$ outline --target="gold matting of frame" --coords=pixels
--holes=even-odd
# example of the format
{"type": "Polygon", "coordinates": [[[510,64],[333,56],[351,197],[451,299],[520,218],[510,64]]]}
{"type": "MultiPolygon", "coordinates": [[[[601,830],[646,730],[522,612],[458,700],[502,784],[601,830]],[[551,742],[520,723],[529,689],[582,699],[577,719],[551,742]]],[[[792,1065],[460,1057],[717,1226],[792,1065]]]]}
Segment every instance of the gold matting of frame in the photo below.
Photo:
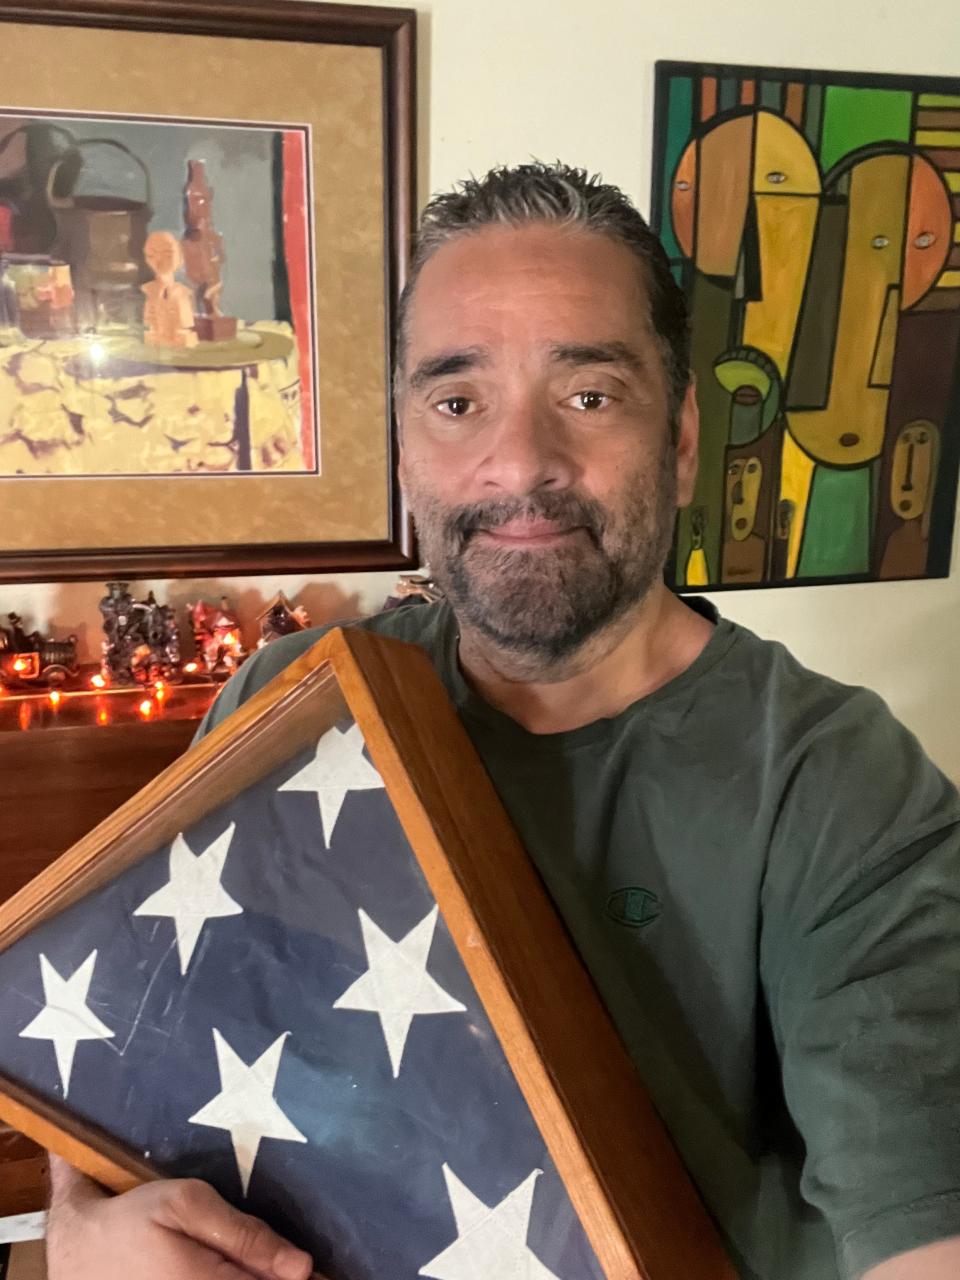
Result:
{"type": "Polygon", "coordinates": [[[216,544],[376,541],[389,537],[390,484],[386,426],[384,157],[383,62],[380,50],[372,47],[23,24],[3,24],[0,105],[28,113],[29,109],[307,124],[311,126],[315,233],[315,283],[321,476],[268,475],[115,479],[23,478],[0,480],[0,503],[16,518],[4,520],[5,551],[216,544]]]}

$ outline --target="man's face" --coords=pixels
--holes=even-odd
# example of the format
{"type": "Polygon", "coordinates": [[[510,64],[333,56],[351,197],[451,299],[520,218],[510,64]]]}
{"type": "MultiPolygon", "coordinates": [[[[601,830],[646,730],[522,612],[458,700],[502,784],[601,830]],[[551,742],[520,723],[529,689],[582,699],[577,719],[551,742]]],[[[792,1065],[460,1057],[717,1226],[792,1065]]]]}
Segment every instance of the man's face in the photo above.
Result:
{"type": "Polygon", "coordinates": [[[672,442],[664,359],[651,325],[643,271],[630,251],[604,235],[537,224],[521,228],[493,227],[460,236],[435,253],[420,274],[409,314],[407,350],[399,408],[402,433],[401,477],[416,522],[424,555],[460,617],[504,649],[550,662],[569,656],[592,634],[638,603],[658,578],[670,546],[676,506],[690,501],[696,464],[696,406],[691,392],[679,413],[677,445],[672,442]]]}

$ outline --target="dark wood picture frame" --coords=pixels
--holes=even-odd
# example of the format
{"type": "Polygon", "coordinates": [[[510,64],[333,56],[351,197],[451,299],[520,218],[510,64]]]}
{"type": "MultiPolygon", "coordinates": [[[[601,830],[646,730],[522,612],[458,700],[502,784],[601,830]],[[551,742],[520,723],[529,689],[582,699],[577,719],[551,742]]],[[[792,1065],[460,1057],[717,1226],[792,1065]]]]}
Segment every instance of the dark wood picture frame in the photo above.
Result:
{"type": "MultiPolygon", "coordinates": [[[[0,951],[131,866],[267,774],[345,717],[355,720],[422,871],[607,1280],[733,1280],[735,1273],[640,1079],[426,654],[414,646],[353,629],[332,631],[0,909],[0,951]]],[[[0,1079],[0,1118],[117,1192],[156,1177],[157,1170],[86,1122],[8,1079],[0,1079]]]]}
{"type": "MultiPolygon", "coordinates": [[[[191,512],[204,502],[195,487],[220,483],[216,478],[174,477],[183,490],[182,500],[166,505],[176,508],[176,530],[165,524],[166,538],[152,537],[149,545],[114,545],[93,537],[89,543],[51,546],[44,544],[41,507],[52,505],[46,490],[31,515],[41,534],[0,549],[0,582],[96,580],[108,577],[179,577],[291,572],[414,568],[418,562],[412,522],[397,481],[397,447],[389,370],[399,294],[405,281],[416,200],[416,13],[412,9],[318,3],[307,0],[24,0],[0,4],[0,45],[8,24],[26,24],[51,34],[71,28],[78,32],[137,33],[146,36],[223,37],[232,41],[289,42],[291,46],[370,48],[379,51],[382,170],[374,179],[382,185],[382,323],[376,329],[385,405],[382,439],[375,421],[347,472],[342,466],[335,508],[325,518],[331,530],[350,525],[351,496],[366,484],[377,484],[376,516],[368,522],[381,526],[370,538],[333,534],[312,539],[309,531],[278,539],[264,526],[252,540],[224,543],[190,530],[191,512]],[[386,466],[366,460],[385,453],[386,466]]],[[[33,477],[0,477],[8,520],[18,521],[17,509],[8,498],[16,485],[37,483],[33,477]]],[[[120,492],[127,483],[123,477],[109,478],[117,492],[118,510],[136,511],[146,500],[120,492]]],[[[174,119],[179,111],[175,77],[169,88],[169,115],[174,119]]],[[[78,115],[95,114],[65,98],[62,111],[78,115]]],[[[349,457],[349,430],[340,425],[341,452],[349,457]]],[[[88,509],[103,504],[102,489],[86,499],[88,509]]],[[[287,477],[262,477],[276,484],[291,483],[287,477]]],[[[321,391],[324,356],[321,330],[320,357],[321,391]]],[[[28,115],[33,103],[14,103],[28,115]]],[[[357,172],[351,179],[362,184],[366,175],[357,172]]],[[[266,100],[263,119],[273,118],[266,100]]],[[[260,476],[241,479],[256,486],[260,476]]],[[[319,447],[325,446],[322,417],[319,447]]],[[[87,482],[72,476],[73,486],[87,482]]]]}

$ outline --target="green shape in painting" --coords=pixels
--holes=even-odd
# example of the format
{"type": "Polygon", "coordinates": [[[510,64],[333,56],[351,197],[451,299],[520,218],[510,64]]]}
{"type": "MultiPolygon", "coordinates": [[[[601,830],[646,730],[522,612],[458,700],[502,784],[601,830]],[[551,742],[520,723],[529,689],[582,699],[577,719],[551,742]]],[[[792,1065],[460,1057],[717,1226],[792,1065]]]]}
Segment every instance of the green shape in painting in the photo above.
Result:
{"type": "Polygon", "coordinates": [[[822,85],[816,84],[809,84],[807,89],[803,125],[803,129],[808,141],[815,152],[819,152],[821,120],[824,94],[822,85]]]}
{"type": "Polygon", "coordinates": [[[910,138],[913,96],[909,91],[887,90],[876,88],[856,88],[832,85],[826,89],[820,158],[825,172],[846,155],[860,147],[873,143],[888,141],[908,142],[910,138]]]}
{"type": "Polygon", "coordinates": [[[669,83],[667,117],[664,153],[664,167],[662,175],[662,223],[661,238],[669,258],[683,258],[683,253],[674,235],[671,214],[671,197],[673,176],[682,154],[692,135],[693,121],[693,83],[690,77],[672,77],[669,83]]]}
{"type": "Polygon", "coordinates": [[[734,76],[726,76],[721,79],[719,84],[718,107],[720,112],[726,112],[737,106],[738,98],[739,80],[734,76]]]}
{"type": "Polygon", "coordinates": [[[872,484],[870,465],[845,471],[818,465],[814,475],[797,576],[803,578],[842,577],[865,574],[869,571],[872,484]]]}

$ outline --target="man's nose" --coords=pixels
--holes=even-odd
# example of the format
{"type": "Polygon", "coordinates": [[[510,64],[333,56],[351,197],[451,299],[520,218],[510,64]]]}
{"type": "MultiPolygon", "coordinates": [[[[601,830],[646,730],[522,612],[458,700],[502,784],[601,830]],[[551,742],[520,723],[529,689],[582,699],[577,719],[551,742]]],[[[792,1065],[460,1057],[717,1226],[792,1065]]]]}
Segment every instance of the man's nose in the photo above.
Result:
{"type": "Polygon", "coordinates": [[[508,408],[490,439],[489,448],[478,470],[478,478],[485,487],[517,495],[523,495],[542,489],[561,489],[570,487],[576,479],[576,464],[571,452],[569,439],[559,415],[543,404],[525,402],[508,408]]]}

